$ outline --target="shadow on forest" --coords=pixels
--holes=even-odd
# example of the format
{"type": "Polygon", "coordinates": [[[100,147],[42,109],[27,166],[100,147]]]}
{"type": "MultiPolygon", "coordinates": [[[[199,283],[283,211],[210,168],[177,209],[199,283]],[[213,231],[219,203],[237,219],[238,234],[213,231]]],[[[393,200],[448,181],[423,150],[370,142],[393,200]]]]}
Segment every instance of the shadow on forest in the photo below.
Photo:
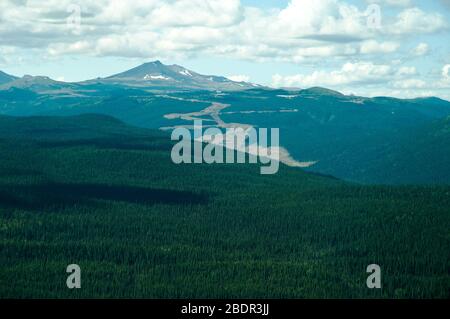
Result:
{"type": "Polygon", "coordinates": [[[161,138],[143,139],[135,138],[132,140],[118,137],[114,139],[110,138],[104,138],[71,140],[49,141],[39,141],[38,144],[43,147],[51,148],[68,147],[90,146],[102,149],[136,150],[149,151],[164,151],[171,150],[172,144],[168,143],[166,138],[161,138]]]}
{"type": "Polygon", "coordinates": [[[74,184],[48,183],[39,185],[15,185],[7,188],[5,187],[0,188],[0,207],[33,210],[54,207],[65,207],[84,204],[97,206],[100,204],[92,202],[95,200],[103,200],[133,203],[149,205],[158,204],[205,204],[209,198],[205,195],[184,191],[157,189],[127,186],[114,186],[95,184],[74,184]]]}

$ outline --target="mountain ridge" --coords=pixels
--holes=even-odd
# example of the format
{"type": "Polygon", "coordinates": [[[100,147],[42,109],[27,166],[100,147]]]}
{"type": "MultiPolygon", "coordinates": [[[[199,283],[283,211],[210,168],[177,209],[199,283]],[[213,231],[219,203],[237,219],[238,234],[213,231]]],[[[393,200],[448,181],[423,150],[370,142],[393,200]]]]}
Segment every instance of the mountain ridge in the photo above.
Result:
{"type": "Polygon", "coordinates": [[[157,59],[156,61],[145,63],[126,71],[103,78],[94,80],[97,82],[116,83],[130,86],[147,87],[168,87],[172,89],[200,89],[224,91],[236,91],[254,88],[260,86],[252,83],[233,81],[223,76],[209,75],[204,75],[188,69],[176,64],[170,65],[166,65],[157,59]]]}
{"type": "Polygon", "coordinates": [[[96,84],[115,85],[120,85],[142,89],[158,91],[190,91],[194,90],[219,91],[239,91],[257,89],[274,91],[278,90],[283,94],[291,95],[296,93],[300,93],[315,96],[319,95],[339,97],[347,97],[365,100],[384,99],[389,99],[414,102],[442,103],[442,101],[450,103],[450,101],[436,96],[432,96],[411,98],[403,98],[388,96],[382,96],[366,97],[358,95],[347,95],[335,90],[318,86],[306,88],[296,88],[292,87],[274,88],[248,82],[240,82],[234,81],[223,76],[213,75],[204,75],[188,69],[180,65],[175,64],[169,65],[163,64],[159,59],[151,62],[147,62],[122,72],[104,77],[75,82],[68,82],[55,80],[47,76],[35,76],[27,75],[20,77],[8,74],[0,70],[0,91],[7,90],[14,88],[25,89],[29,88],[38,93],[43,87],[46,94],[50,90],[78,89],[83,90],[85,86],[96,84]]]}
{"type": "Polygon", "coordinates": [[[65,116],[92,113],[112,116],[132,126],[164,130],[182,126],[189,126],[194,118],[204,120],[209,125],[217,123],[267,128],[280,128],[280,146],[287,150],[297,162],[316,162],[308,171],[337,177],[341,179],[367,183],[447,183],[450,179],[447,164],[450,160],[450,150],[444,145],[449,144],[448,122],[432,124],[450,116],[450,102],[436,98],[424,98],[405,100],[385,97],[367,98],[341,94],[325,88],[313,88],[297,91],[288,91],[277,89],[256,88],[231,92],[219,92],[212,90],[172,90],[163,87],[120,84],[134,77],[145,83],[145,76],[188,76],[184,68],[173,66],[167,70],[165,66],[154,63],[113,76],[113,80],[78,84],[58,82],[45,77],[26,77],[15,81],[11,84],[2,86],[0,90],[0,114],[20,116],[65,116]],[[218,103],[225,107],[218,111],[210,107],[218,103]],[[436,156],[440,157],[438,170],[433,160],[436,156]],[[420,142],[420,150],[413,147],[420,142]]]}
{"type": "Polygon", "coordinates": [[[6,73],[0,70],[0,85],[8,83],[17,79],[17,77],[6,73]]]}

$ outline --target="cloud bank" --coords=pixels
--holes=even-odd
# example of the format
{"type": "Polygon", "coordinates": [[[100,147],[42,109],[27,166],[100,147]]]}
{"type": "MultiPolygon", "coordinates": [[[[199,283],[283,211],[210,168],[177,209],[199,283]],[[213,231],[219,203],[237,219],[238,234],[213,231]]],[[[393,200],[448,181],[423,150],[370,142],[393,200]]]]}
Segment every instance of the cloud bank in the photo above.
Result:
{"type": "MultiPolygon", "coordinates": [[[[274,70],[273,85],[279,86],[293,85],[300,86],[317,85],[341,88],[347,85],[371,85],[384,82],[389,84],[391,89],[399,89],[398,81],[410,80],[402,85],[420,88],[419,73],[399,76],[393,62],[406,55],[417,58],[427,56],[431,49],[429,44],[422,40],[410,48],[405,48],[405,42],[412,41],[419,36],[424,37],[444,33],[448,36],[449,24],[446,14],[417,6],[413,0],[368,0],[359,7],[343,0],[293,0],[284,8],[265,9],[243,5],[239,0],[169,0],[165,1],[149,0],[99,0],[95,1],[79,0],[1,0],[0,5],[0,49],[4,62],[16,62],[22,51],[35,52],[48,59],[71,55],[78,56],[107,56],[150,59],[185,59],[204,56],[222,57],[261,63],[265,62],[288,63],[299,66],[306,65],[317,67],[327,63],[328,69],[321,69],[308,73],[280,75],[274,70]]],[[[449,60],[445,60],[433,76],[441,82],[443,77],[439,71],[449,60]]]]}

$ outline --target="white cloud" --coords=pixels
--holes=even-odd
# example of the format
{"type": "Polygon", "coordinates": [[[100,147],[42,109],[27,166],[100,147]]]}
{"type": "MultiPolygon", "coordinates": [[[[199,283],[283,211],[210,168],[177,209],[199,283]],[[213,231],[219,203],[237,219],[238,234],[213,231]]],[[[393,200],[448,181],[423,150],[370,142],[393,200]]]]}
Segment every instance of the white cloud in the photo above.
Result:
{"type": "Polygon", "coordinates": [[[239,0],[233,0],[221,1],[211,0],[207,1],[201,0],[179,0],[169,2],[161,1],[162,4],[150,13],[149,18],[158,25],[171,26],[197,26],[220,27],[233,25],[239,22],[242,17],[242,8],[239,0]]]}
{"type": "Polygon", "coordinates": [[[400,46],[400,44],[395,42],[384,42],[380,43],[374,40],[370,40],[362,43],[361,46],[360,52],[363,54],[387,53],[391,53],[397,51],[400,46]]]}
{"type": "MultiPolygon", "coordinates": [[[[394,96],[406,98],[411,98],[421,96],[430,96],[437,95],[448,99],[450,96],[447,91],[450,89],[450,81],[447,82],[436,79],[431,83],[421,78],[415,66],[403,66],[383,64],[376,64],[372,62],[358,62],[356,63],[346,63],[340,69],[327,71],[315,71],[309,74],[299,74],[287,76],[276,74],[272,77],[272,87],[298,87],[305,88],[317,86],[325,87],[337,90],[347,94],[353,94],[365,96],[394,96]]],[[[443,76],[450,80],[450,64],[443,68],[443,76]]]]}
{"type": "Polygon", "coordinates": [[[52,55],[58,55],[70,53],[82,53],[89,49],[91,47],[90,46],[89,42],[85,41],[77,41],[73,43],[71,43],[66,45],[61,43],[53,45],[49,45],[48,50],[48,52],[52,55]]]}
{"type": "Polygon", "coordinates": [[[427,43],[421,43],[418,45],[412,51],[413,55],[418,56],[423,56],[429,53],[429,47],[427,43]]]}
{"type": "MultiPolygon", "coordinates": [[[[291,84],[304,86],[313,85],[343,86],[357,84],[371,86],[381,83],[390,83],[391,90],[396,92],[402,89],[399,82],[408,80],[403,86],[419,86],[417,70],[413,67],[404,65],[406,57],[437,54],[439,49],[434,39],[425,37],[441,32],[443,40],[448,36],[449,27],[447,10],[436,11],[418,1],[408,0],[368,0],[361,2],[346,0],[292,0],[283,8],[265,9],[247,6],[238,0],[91,0],[0,0],[0,54],[2,63],[14,64],[22,56],[56,59],[60,56],[113,56],[129,58],[180,60],[197,56],[207,56],[243,59],[255,62],[283,62],[300,64],[315,67],[316,71],[309,74],[273,77],[275,82],[283,86],[291,84]],[[79,34],[71,32],[67,25],[68,8],[71,3],[79,3],[81,7],[81,22],[79,34]],[[380,4],[382,17],[380,28],[370,27],[367,4],[380,4]],[[413,43],[420,35],[420,42],[413,43]],[[430,52],[431,43],[435,48],[430,52]],[[369,60],[374,62],[354,62],[369,60]]],[[[443,75],[422,75],[420,80],[431,83],[438,77],[437,81],[450,81],[448,67],[443,75]]],[[[441,65],[433,64],[427,69],[440,69],[441,65]]],[[[448,51],[448,46],[444,42],[439,46],[448,51]]],[[[244,71],[235,70],[237,75],[244,71]]]]}
{"type": "Polygon", "coordinates": [[[413,66],[403,66],[398,69],[397,74],[398,75],[402,76],[415,75],[417,74],[417,71],[415,67],[413,66]]]}
{"type": "Polygon", "coordinates": [[[407,80],[395,81],[393,83],[393,87],[399,89],[421,89],[426,87],[427,85],[428,84],[424,81],[419,79],[405,79],[407,80]]]}
{"type": "Polygon", "coordinates": [[[388,76],[395,74],[389,65],[378,65],[371,62],[360,62],[358,63],[346,63],[338,70],[328,72],[324,71],[315,71],[311,74],[307,75],[300,74],[289,76],[273,75],[272,84],[275,87],[309,87],[318,86],[333,87],[335,88],[352,84],[375,83],[385,80],[388,76]]]}
{"type": "Polygon", "coordinates": [[[362,11],[359,8],[344,1],[332,0],[292,0],[286,8],[282,10],[279,14],[271,18],[269,23],[272,25],[273,36],[277,35],[282,37],[301,38],[309,38],[333,43],[348,42],[369,38],[374,35],[374,30],[368,26],[368,17],[364,7],[362,11]]]}
{"type": "MultiPolygon", "coordinates": [[[[440,13],[423,11],[418,8],[407,8],[400,12],[396,20],[383,19],[382,28],[374,29],[369,26],[366,7],[358,7],[344,0],[291,0],[285,8],[276,10],[266,10],[244,6],[239,0],[171,0],[167,1],[151,0],[99,0],[95,1],[79,0],[81,7],[81,22],[79,34],[73,34],[67,25],[66,21],[71,13],[66,11],[73,0],[32,0],[24,1],[2,0],[0,4],[0,45],[8,45],[20,48],[45,50],[52,56],[67,54],[111,55],[123,57],[143,57],[152,58],[158,56],[170,57],[205,54],[260,61],[281,61],[298,63],[307,60],[316,60],[321,57],[338,57],[394,53],[400,49],[400,42],[388,38],[393,35],[410,35],[440,31],[448,25],[440,13]]],[[[407,6],[409,1],[385,0],[384,4],[407,6]]]]}
{"type": "Polygon", "coordinates": [[[426,33],[432,33],[444,30],[449,27],[445,19],[441,14],[437,13],[429,13],[425,12],[418,8],[410,8],[401,12],[397,17],[397,21],[394,25],[386,26],[386,32],[392,34],[403,34],[426,33]]]}
{"type": "Polygon", "coordinates": [[[450,64],[448,64],[444,66],[442,70],[442,75],[445,80],[450,80],[450,64]]]}
{"type": "Polygon", "coordinates": [[[402,7],[406,7],[411,5],[412,4],[411,0],[367,0],[367,2],[373,4],[373,3],[377,4],[393,6],[402,7]]]}

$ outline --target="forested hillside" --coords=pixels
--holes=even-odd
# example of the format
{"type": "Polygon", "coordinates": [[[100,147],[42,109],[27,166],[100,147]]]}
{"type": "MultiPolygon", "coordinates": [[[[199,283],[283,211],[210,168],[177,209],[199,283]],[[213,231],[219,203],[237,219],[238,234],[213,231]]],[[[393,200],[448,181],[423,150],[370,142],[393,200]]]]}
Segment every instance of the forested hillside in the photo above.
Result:
{"type": "Polygon", "coordinates": [[[175,165],[170,160],[170,136],[160,132],[134,128],[107,116],[88,115],[68,118],[0,118],[0,298],[90,298],[94,297],[195,298],[259,297],[272,298],[368,298],[448,298],[450,289],[450,236],[450,186],[420,187],[360,186],[282,166],[276,175],[259,175],[259,165],[175,165]],[[66,266],[74,262],[82,267],[82,289],[69,290],[66,286],[66,266]],[[381,265],[383,289],[369,290],[366,285],[366,266],[374,263],[381,265]]]}
{"type": "MultiPolygon", "coordinates": [[[[280,143],[298,162],[315,162],[310,171],[327,175],[354,182],[373,184],[450,184],[450,152],[446,146],[439,151],[431,145],[450,144],[450,131],[436,138],[433,134],[435,125],[450,116],[450,102],[436,98],[402,99],[383,97],[370,98],[347,95],[323,88],[313,88],[296,91],[243,86],[241,90],[234,91],[200,90],[186,84],[196,78],[179,72],[189,72],[177,66],[168,69],[160,64],[151,63],[110,78],[76,83],[57,82],[45,77],[25,77],[0,86],[0,115],[23,116],[62,116],[97,113],[115,117],[128,124],[144,128],[169,130],[180,125],[191,125],[189,114],[215,125],[214,117],[225,123],[237,123],[258,128],[280,128],[280,143]],[[175,86],[155,87],[148,84],[144,72],[160,72],[161,68],[168,72],[163,75],[148,75],[161,77],[177,75],[184,79],[175,86]],[[222,105],[212,118],[209,108],[214,103],[222,105]],[[435,159],[441,164],[433,167],[431,159],[435,159]]],[[[239,85],[240,83],[224,82],[223,78],[217,77],[219,85],[239,85]]],[[[200,76],[198,80],[209,82],[209,77],[200,76]]]]}

